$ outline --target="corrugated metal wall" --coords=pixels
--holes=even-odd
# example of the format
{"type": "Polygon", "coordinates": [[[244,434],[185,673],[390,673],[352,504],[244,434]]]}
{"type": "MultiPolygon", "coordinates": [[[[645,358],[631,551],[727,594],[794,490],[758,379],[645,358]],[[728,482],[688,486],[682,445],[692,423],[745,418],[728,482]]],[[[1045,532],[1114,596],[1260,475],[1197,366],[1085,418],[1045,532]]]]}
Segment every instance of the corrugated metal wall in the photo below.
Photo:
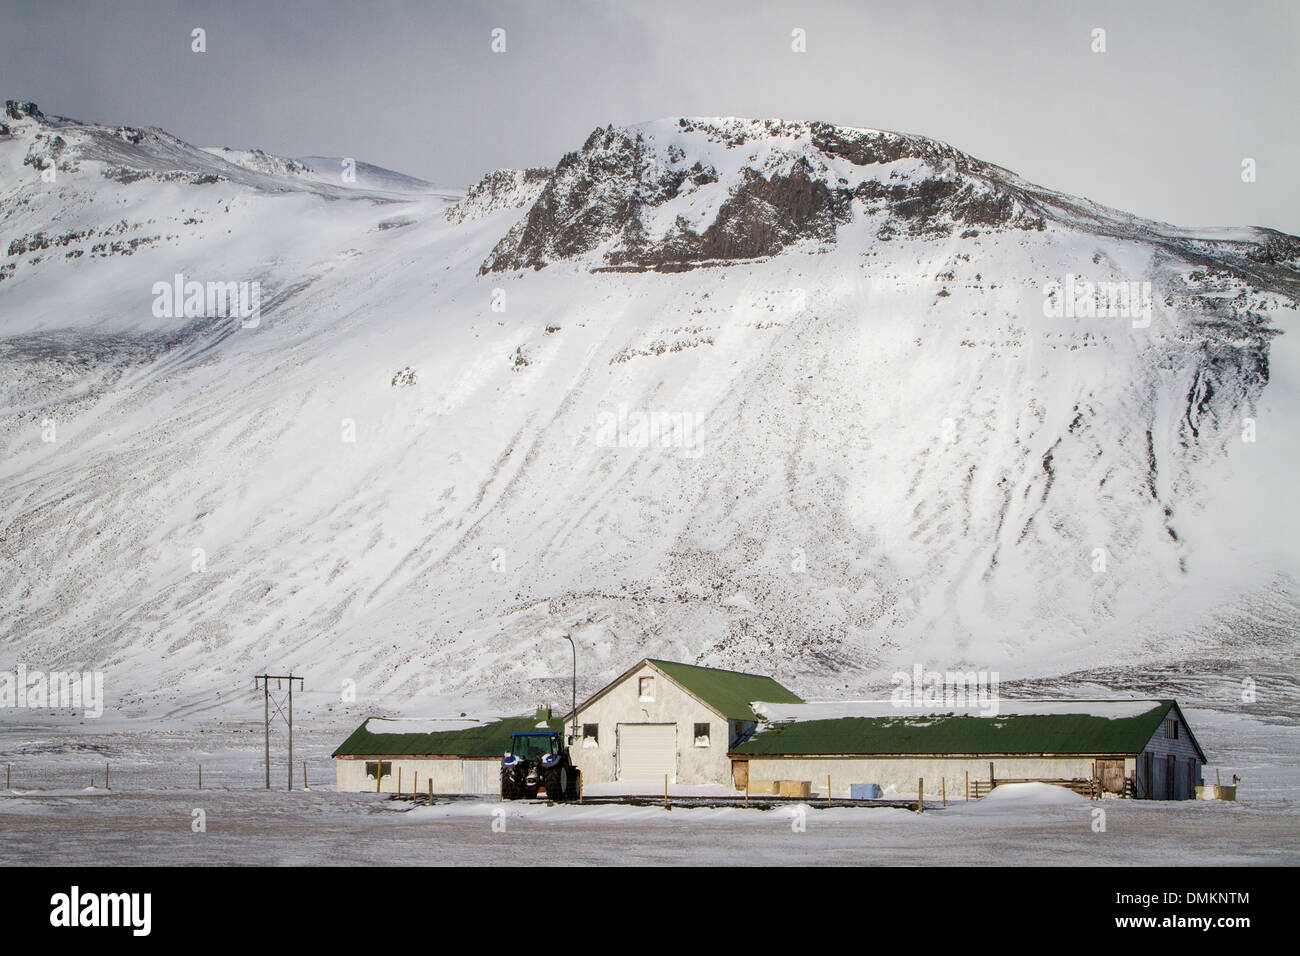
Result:
{"type": "Polygon", "coordinates": [[[500,795],[500,761],[496,759],[489,760],[481,759],[467,759],[462,761],[463,793],[483,795],[500,795]]]}

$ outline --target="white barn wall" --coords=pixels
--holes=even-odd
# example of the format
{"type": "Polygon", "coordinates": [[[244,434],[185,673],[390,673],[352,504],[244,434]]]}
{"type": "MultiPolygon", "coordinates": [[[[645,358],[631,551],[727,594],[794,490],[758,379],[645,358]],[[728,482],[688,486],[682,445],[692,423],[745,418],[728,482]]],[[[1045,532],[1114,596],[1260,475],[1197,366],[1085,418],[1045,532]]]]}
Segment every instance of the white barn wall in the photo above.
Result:
{"type": "MultiPolygon", "coordinates": [[[[829,773],[832,797],[850,798],[850,785],[855,783],[878,784],[887,793],[892,786],[898,798],[915,798],[918,788],[918,778],[923,778],[925,797],[939,798],[946,778],[948,800],[963,799],[967,772],[972,782],[989,780],[989,765],[992,761],[997,779],[1091,779],[1093,775],[1093,757],[815,757],[776,757],[748,756],[751,781],[811,780],[813,791],[825,796],[829,773]]],[[[1133,760],[1126,763],[1126,772],[1130,770],[1133,760]]]]}
{"type": "Polygon", "coordinates": [[[589,705],[580,707],[575,719],[565,723],[565,735],[577,732],[570,752],[574,762],[582,772],[584,786],[617,780],[616,728],[618,723],[674,723],[677,728],[677,769],[675,781],[685,784],[729,784],[731,780],[729,749],[729,722],[688,694],[652,665],[645,664],[630,674],[589,705]],[[710,745],[706,748],[694,746],[694,723],[710,723],[710,745]],[[646,676],[655,678],[655,701],[640,701],[639,679],[646,676]],[[581,736],[582,725],[592,723],[599,726],[597,746],[589,747],[581,736]]]}
{"type": "Polygon", "coordinates": [[[342,792],[375,792],[375,779],[366,775],[366,762],[381,760],[392,764],[392,775],[382,777],[379,793],[396,793],[400,769],[403,792],[410,793],[414,782],[421,793],[427,793],[429,779],[432,774],[435,794],[459,794],[464,792],[465,763],[478,763],[485,759],[494,767],[499,767],[500,758],[420,757],[356,757],[348,756],[335,758],[337,791],[342,792]]]}

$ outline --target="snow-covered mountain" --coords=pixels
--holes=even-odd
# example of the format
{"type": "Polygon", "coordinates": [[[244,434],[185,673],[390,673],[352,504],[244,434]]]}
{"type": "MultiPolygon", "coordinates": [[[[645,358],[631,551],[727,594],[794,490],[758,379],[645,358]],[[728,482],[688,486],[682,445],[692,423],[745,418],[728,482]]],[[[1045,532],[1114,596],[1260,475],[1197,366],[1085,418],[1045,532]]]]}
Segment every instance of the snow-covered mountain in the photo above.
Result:
{"type": "Polygon", "coordinates": [[[194,148],[161,131],[77,124],[11,101],[0,130],[0,625],[0,663],[104,668],[109,699],[151,713],[167,698],[205,707],[265,668],[295,668],[320,690],[353,678],[361,695],[413,713],[435,696],[475,694],[504,704],[565,696],[571,632],[588,689],[644,654],[774,673],[806,693],[838,692],[908,664],[983,667],[1032,678],[1094,665],[1240,656],[1292,644],[1299,613],[1292,477],[1298,454],[1300,239],[1260,228],[1184,230],[1050,191],[931,139],[817,123],[685,118],[597,131],[552,169],[494,171],[465,194],[366,166],[353,183],[334,182],[338,162],[194,148]],[[218,315],[209,288],[256,284],[244,313],[218,315]]]}

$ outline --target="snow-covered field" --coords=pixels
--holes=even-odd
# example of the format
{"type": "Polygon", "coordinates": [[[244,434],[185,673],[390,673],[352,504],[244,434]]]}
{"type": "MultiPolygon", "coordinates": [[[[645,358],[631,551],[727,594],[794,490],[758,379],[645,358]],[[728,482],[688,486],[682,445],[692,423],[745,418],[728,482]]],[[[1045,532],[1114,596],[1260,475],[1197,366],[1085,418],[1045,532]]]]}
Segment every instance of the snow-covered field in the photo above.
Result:
{"type": "Polygon", "coordinates": [[[1069,802],[984,800],[916,814],[910,810],[787,805],[771,809],[510,805],[487,799],[458,800],[427,808],[368,794],[338,794],[328,791],[124,790],[91,794],[63,791],[9,795],[0,802],[0,864],[137,865],[251,864],[304,865],[519,863],[519,852],[534,852],[551,864],[723,863],[881,864],[1212,865],[1300,863],[1300,812],[1295,803],[1263,806],[1248,798],[1242,803],[1107,801],[1097,805],[1069,794],[1069,802]],[[192,832],[195,809],[204,810],[206,831],[192,832]],[[1096,805],[1105,810],[1105,832],[1094,831],[1096,805]]]}

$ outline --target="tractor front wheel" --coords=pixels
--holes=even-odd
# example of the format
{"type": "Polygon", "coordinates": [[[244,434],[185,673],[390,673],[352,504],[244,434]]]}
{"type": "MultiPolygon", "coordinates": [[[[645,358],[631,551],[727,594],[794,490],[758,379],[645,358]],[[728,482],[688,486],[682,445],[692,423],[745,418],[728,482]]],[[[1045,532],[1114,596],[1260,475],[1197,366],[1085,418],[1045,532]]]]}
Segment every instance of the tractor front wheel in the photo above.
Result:
{"type": "Polygon", "coordinates": [[[503,771],[501,775],[501,797],[505,800],[512,800],[519,799],[520,795],[520,791],[513,773],[509,771],[503,771]]]}

